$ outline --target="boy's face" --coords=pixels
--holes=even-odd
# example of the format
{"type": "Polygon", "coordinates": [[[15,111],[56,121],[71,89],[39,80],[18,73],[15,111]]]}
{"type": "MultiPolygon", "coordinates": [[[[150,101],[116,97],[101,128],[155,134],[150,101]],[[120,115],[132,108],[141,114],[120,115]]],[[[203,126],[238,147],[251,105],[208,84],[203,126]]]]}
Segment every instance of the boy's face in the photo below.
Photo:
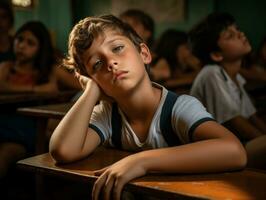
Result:
{"type": "Polygon", "coordinates": [[[83,61],[86,68],[87,72],[90,76],[101,88],[107,95],[112,97],[118,95],[123,91],[130,91],[138,86],[138,84],[147,74],[145,68],[145,64],[151,63],[151,56],[149,50],[145,44],[140,44],[140,53],[130,39],[120,34],[116,31],[110,30],[112,29],[107,29],[103,34],[98,36],[93,42],[90,48],[85,51],[83,55],[83,61]]]}
{"type": "Polygon", "coordinates": [[[222,55],[224,60],[231,60],[240,59],[245,55],[251,51],[251,47],[249,42],[244,33],[239,30],[236,26],[237,25],[230,25],[232,26],[228,26],[225,30],[221,32],[218,42],[218,46],[220,47],[222,55]]]}

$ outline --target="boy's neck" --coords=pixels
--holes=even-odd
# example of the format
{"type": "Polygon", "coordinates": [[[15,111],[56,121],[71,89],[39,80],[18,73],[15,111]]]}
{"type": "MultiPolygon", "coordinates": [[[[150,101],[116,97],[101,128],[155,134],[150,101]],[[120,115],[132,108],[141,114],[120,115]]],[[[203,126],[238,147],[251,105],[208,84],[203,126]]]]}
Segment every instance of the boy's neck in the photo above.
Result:
{"type": "Polygon", "coordinates": [[[152,84],[147,84],[145,83],[143,87],[141,86],[134,92],[125,98],[119,98],[122,100],[117,101],[117,102],[122,110],[126,116],[129,122],[132,121],[144,120],[144,121],[149,118],[153,117],[154,114],[160,102],[161,94],[161,90],[152,86],[152,84]]]}
{"type": "Polygon", "coordinates": [[[221,62],[220,64],[231,78],[234,79],[235,79],[236,76],[239,72],[241,68],[242,62],[242,60],[236,60],[238,61],[226,62],[221,62]]]}

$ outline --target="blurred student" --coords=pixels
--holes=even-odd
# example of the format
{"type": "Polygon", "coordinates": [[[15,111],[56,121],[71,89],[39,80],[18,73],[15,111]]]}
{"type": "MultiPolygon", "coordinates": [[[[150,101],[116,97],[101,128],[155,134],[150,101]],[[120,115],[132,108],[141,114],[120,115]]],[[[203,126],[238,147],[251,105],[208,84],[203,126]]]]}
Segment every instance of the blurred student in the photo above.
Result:
{"type": "Polygon", "coordinates": [[[15,59],[13,65],[4,65],[0,67],[0,91],[19,92],[54,92],[58,90],[56,79],[53,69],[55,65],[55,59],[52,45],[51,40],[49,33],[47,29],[41,22],[37,21],[32,21],[26,23],[19,28],[15,35],[14,40],[14,49],[15,59]]]}
{"type": "Polygon", "coordinates": [[[188,37],[186,33],[182,31],[178,31],[173,29],[169,29],[164,32],[159,39],[157,44],[155,47],[155,51],[156,57],[153,62],[153,66],[151,68],[151,75],[154,81],[158,81],[166,86],[191,85],[195,77],[199,71],[201,66],[199,60],[193,55],[188,47],[188,37]]]}
{"type": "Polygon", "coordinates": [[[256,115],[256,110],[244,88],[245,80],[239,73],[241,68],[243,58],[251,51],[251,47],[244,33],[240,31],[235,23],[234,17],[227,13],[212,13],[206,17],[203,21],[196,25],[190,32],[190,39],[191,45],[194,55],[198,56],[204,65],[205,65],[196,78],[191,89],[191,95],[197,97],[218,122],[223,124],[236,134],[246,147],[248,158],[248,165],[251,167],[258,167],[266,169],[266,127],[264,122],[256,115]]]}
{"type": "Polygon", "coordinates": [[[154,21],[151,16],[144,12],[140,10],[136,9],[129,9],[120,14],[120,19],[124,22],[130,25],[144,41],[149,47],[150,48],[154,47],[153,46],[154,38],[154,21]]]}
{"type": "MultiPolygon", "coordinates": [[[[14,39],[14,49],[15,59],[13,65],[4,65],[0,67],[0,92],[56,92],[58,89],[55,76],[53,72],[53,68],[55,63],[52,45],[49,33],[46,27],[40,21],[30,21],[21,26],[16,33],[14,39]]],[[[34,120],[32,119],[11,113],[0,113],[0,178],[5,176],[9,168],[13,164],[19,159],[23,158],[28,152],[34,152],[35,144],[36,124],[34,120]]]]}
{"type": "Polygon", "coordinates": [[[246,157],[244,149],[236,137],[229,131],[214,121],[199,101],[192,97],[187,95],[178,96],[159,85],[151,82],[145,67],[151,62],[151,55],[148,47],[130,26],[112,15],[98,17],[89,17],[82,20],[74,27],[70,34],[69,41],[68,57],[66,61],[67,65],[74,67],[85,91],[82,95],[56,128],[50,140],[50,153],[57,162],[62,163],[72,162],[86,157],[90,154],[100,145],[104,145],[135,152],[135,154],[130,155],[103,169],[96,171],[95,175],[99,176],[93,188],[92,195],[94,200],[99,199],[102,193],[105,199],[112,199],[119,200],[124,185],[133,179],[151,172],[172,173],[203,173],[232,170],[243,168],[246,162],[246,157]]]}
{"type": "Polygon", "coordinates": [[[4,1],[0,1],[0,46],[0,63],[6,61],[8,61],[13,60],[14,56],[13,55],[13,48],[12,50],[13,44],[13,38],[11,34],[11,30],[13,26],[14,22],[14,18],[13,11],[12,7],[10,3],[4,1]]]}

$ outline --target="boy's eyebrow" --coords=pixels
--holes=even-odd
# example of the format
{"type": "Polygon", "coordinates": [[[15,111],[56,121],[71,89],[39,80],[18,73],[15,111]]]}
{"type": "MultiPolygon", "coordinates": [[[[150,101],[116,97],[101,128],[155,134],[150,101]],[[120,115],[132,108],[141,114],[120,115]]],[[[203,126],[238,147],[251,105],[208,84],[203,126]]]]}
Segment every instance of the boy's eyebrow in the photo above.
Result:
{"type": "Polygon", "coordinates": [[[106,43],[109,43],[107,44],[112,43],[117,40],[124,40],[122,39],[126,37],[122,35],[115,35],[117,36],[113,36],[113,38],[109,40],[108,39],[106,43]]]}

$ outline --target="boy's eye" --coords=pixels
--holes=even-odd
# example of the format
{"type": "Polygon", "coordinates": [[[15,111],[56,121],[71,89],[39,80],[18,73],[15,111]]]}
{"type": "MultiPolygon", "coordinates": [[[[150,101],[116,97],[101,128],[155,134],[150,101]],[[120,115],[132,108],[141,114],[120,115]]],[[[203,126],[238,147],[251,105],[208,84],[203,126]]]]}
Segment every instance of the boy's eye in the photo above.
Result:
{"type": "Polygon", "coordinates": [[[120,45],[116,47],[113,49],[113,52],[119,52],[125,47],[122,45],[120,45]]]}
{"type": "Polygon", "coordinates": [[[101,60],[97,60],[93,66],[93,71],[97,71],[98,70],[102,67],[103,63],[101,60]]]}

